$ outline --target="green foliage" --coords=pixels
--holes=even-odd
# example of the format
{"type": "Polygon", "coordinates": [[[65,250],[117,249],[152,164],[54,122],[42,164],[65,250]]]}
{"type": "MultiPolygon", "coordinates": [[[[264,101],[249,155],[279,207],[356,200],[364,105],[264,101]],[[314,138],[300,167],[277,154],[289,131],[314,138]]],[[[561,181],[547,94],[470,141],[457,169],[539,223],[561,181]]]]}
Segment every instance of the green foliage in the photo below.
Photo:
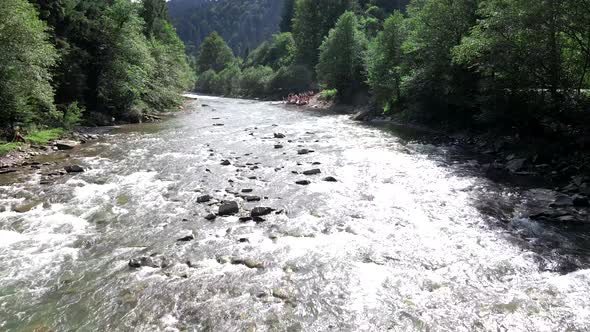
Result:
{"type": "Polygon", "coordinates": [[[218,84],[219,80],[219,77],[215,71],[211,69],[209,69],[198,76],[195,89],[200,92],[207,93],[214,93],[219,90],[218,84]]]}
{"type": "Polygon", "coordinates": [[[24,137],[27,141],[33,144],[42,145],[47,144],[49,141],[58,139],[64,134],[64,130],[60,128],[54,128],[56,129],[42,130],[38,131],[34,131],[24,137]]]}
{"type": "Polygon", "coordinates": [[[450,2],[446,0],[413,0],[408,8],[409,16],[407,20],[408,36],[404,43],[403,47],[408,66],[403,79],[402,87],[412,106],[417,110],[427,110],[433,115],[442,117],[455,116],[448,112],[462,112],[473,108],[474,93],[473,88],[477,85],[475,76],[469,68],[457,65],[452,60],[452,49],[460,43],[462,38],[476,22],[477,0],[459,0],[450,2]],[[436,114],[429,111],[436,109],[436,114]]]}
{"type": "Polygon", "coordinates": [[[272,78],[274,74],[272,68],[265,66],[258,66],[245,69],[242,74],[240,81],[240,91],[246,96],[264,96],[268,91],[268,83],[272,78]]]}
{"type": "Polygon", "coordinates": [[[0,4],[0,119],[1,127],[25,126],[38,121],[46,121],[55,117],[53,99],[54,91],[50,83],[51,81],[50,68],[55,65],[58,55],[55,49],[48,40],[47,27],[45,23],[38,18],[38,14],[34,7],[25,0],[2,0],[0,4]]]}
{"type": "Polygon", "coordinates": [[[295,44],[291,33],[283,33],[281,34],[273,35],[271,42],[263,42],[260,46],[250,53],[243,65],[247,67],[256,66],[268,66],[274,69],[272,70],[277,70],[281,67],[289,66],[293,62],[295,51],[295,44]]]}
{"type": "Polygon", "coordinates": [[[206,38],[201,46],[197,59],[197,73],[202,73],[211,70],[218,72],[224,69],[227,65],[233,61],[233,55],[232,51],[221,37],[215,31],[211,35],[206,38]]]}
{"type": "Polygon", "coordinates": [[[306,91],[311,89],[313,84],[313,74],[306,66],[298,65],[291,65],[291,66],[279,68],[275,74],[271,79],[269,83],[269,88],[272,94],[278,96],[283,96],[289,93],[300,92],[306,91]]]}
{"type": "Polygon", "coordinates": [[[329,88],[334,88],[338,90],[339,96],[342,100],[347,101],[353,93],[361,87],[365,79],[363,70],[364,62],[363,56],[367,46],[367,42],[364,34],[360,31],[356,17],[353,12],[346,12],[340,18],[336,24],[335,28],[331,30],[328,36],[320,47],[320,53],[319,62],[317,66],[317,73],[319,81],[329,88]]]}
{"type": "Polygon", "coordinates": [[[329,101],[334,101],[336,98],[338,94],[338,93],[337,89],[329,89],[325,90],[322,90],[320,93],[320,97],[318,97],[322,100],[329,101]]]}
{"type": "Polygon", "coordinates": [[[280,30],[282,32],[291,32],[292,30],[292,21],[294,16],[295,4],[295,0],[285,0],[283,6],[282,15],[281,13],[280,30]]]}
{"type": "Polygon", "coordinates": [[[378,105],[383,105],[394,98],[398,103],[401,99],[401,77],[403,73],[403,63],[404,59],[402,51],[402,45],[406,37],[406,33],[404,23],[404,17],[399,11],[392,15],[384,22],[383,29],[370,43],[367,54],[366,59],[368,82],[378,105]]]}
{"type": "Polygon", "coordinates": [[[306,65],[310,68],[315,68],[318,62],[318,50],[328,32],[331,30],[338,19],[345,11],[354,8],[354,0],[297,0],[295,4],[295,15],[293,19],[293,35],[296,47],[296,63],[306,65]]]}
{"type": "Polygon", "coordinates": [[[62,122],[62,126],[67,129],[71,129],[80,124],[84,110],[84,109],[79,106],[77,102],[74,102],[65,109],[62,122]]]}
{"type": "Polygon", "coordinates": [[[283,0],[218,0],[214,1],[206,0],[170,0],[168,4],[170,15],[181,38],[187,46],[189,53],[194,54],[199,49],[206,37],[215,31],[227,42],[237,56],[244,57],[248,55],[246,50],[253,50],[262,42],[269,39],[274,34],[279,32],[279,24],[281,20],[281,11],[283,7],[283,0]]]}
{"type": "Polygon", "coordinates": [[[18,142],[4,143],[0,142],[0,156],[3,156],[17,149],[21,146],[22,146],[22,143],[18,142]]]}

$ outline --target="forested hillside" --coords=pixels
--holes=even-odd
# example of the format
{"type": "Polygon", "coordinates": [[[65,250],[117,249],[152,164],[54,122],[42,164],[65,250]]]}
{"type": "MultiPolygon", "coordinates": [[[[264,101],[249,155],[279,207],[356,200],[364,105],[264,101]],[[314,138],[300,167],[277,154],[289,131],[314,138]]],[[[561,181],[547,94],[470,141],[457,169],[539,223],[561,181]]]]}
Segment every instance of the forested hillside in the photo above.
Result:
{"type": "MultiPolygon", "coordinates": [[[[207,92],[241,96],[278,97],[312,88],[322,88],[324,97],[347,103],[353,101],[356,94],[366,94],[370,99],[370,106],[377,113],[400,114],[409,119],[463,127],[499,127],[531,133],[575,133],[584,130],[588,115],[590,80],[590,8],[586,2],[579,0],[552,1],[536,0],[464,0],[456,1],[434,0],[388,1],[378,0],[288,0],[281,12],[281,31],[250,52],[244,60],[224,58],[224,67],[199,66],[197,89],[207,92]]],[[[224,41],[216,35],[200,47],[203,55],[213,44],[217,50],[225,50],[224,41]]],[[[216,55],[206,54],[209,59],[219,59],[216,55]]],[[[208,61],[201,56],[198,61],[208,61]]]]}
{"type": "Polygon", "coordinates": [[[12,140],[24,133],[58,127],[69,128],[83,121],[89,124],[107,124],[116,121],[140,121],[146,113],[177,108],[181,102],[179,93],[193,86],[193,72],[189,65],[184,46],[169,21],[165,0],[145,0],[141,1],[121,0],[105,1],[83,0],[1,0],[0,5],[0,109],[0,135],[2,139],[12,140]]]}
{"type": "Polygon", "coordinates": [[[194,53],[208,35],[215,31],[224,39],[233,50],[235,54],[244,57],[251,50],[270,37],[279,30],[280,15],[284,0],[221,0],[217,1],[201,0],[170,0],[168,5],[172,19],[180,37],[185,43],[190,53],[194,53]]]}

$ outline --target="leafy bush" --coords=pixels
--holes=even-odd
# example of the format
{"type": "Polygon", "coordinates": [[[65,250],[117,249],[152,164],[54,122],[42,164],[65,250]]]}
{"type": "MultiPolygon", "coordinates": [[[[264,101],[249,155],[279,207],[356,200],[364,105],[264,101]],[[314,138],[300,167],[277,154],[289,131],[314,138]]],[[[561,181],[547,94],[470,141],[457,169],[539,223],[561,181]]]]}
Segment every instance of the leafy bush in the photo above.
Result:
{"type": "Polygon", "coordinates": [[[215,86],[219,80],[217,73],[211,69],[200,74],[197,79],[196,86],[196,90],[200,92],[207,93],[213,93],[215,89],[215,86]]]}
{"type": "Polygon", "coordinates": [[[335,100],[338,93],[337,89],[328,89],[326,90],[321,90],[319,98],[322,100],[329,101],[333,101],[335,100]]]}
{"type": "Polygon", "coordinates": [[[276,95],[284,95],[288,93],[305,91],[312,88],[313,80],[313,74],[307,67],[300,65],[293,65],[288,67],[281,67],[272,78],[269,83],[269,88],[270,92],[276,95]]]}
{"type": "Polygon", "coordinates": [[[17,142],[5,143],[1,143],[0,141],[0,156],[6,155],[7,154],[12,151],[17,149],[18,147],[22,145],[22,143],[17,142]]]}
{"type": "Polygon", "coordinates": [[[71,129],[76,126],[80,124],[82,116],[84,109],[79,106],[77,102],[72,103],[65,109],[62,122],[62,126],[67,129],[71,129]]]}
{"type": "Polygon", "coordinates": [[[38,131],[34,131],[24,137],[29,143],[40,145],[47,144],[49,141],[58,139],[64,134],[64,130],[60,128],[54,128],[56,129],[42,130],[38,131]]]}
{"type": "Polygon", "coordinates": [[[263,96],[268,92],[267,87],[269,82],[274,74],[272,68],[264,66],[257,66],[248,68],[244,71],[242,76],[240,80],[240,89],[243,94],[247,96],[263,96]]]}

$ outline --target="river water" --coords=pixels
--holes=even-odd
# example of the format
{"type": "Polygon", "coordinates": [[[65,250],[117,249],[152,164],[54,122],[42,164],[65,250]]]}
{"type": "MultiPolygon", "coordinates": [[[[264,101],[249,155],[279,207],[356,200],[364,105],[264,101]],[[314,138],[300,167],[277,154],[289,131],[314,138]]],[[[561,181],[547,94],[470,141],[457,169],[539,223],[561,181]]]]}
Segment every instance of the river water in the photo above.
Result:
{"type": "Polygon", "coordinates": [[[87,172],[61,177],[51,185],[39,185],[41,175],[33,171],[0,179],[0,205],[6,208],[0,215],[0,331],[586,331],[590,330],[590,266],[588,262],[588,235],[534,223],[519,216],[518,207],[526,197],[520,190],[492,183],[468,165],[474,161],[454,158],[454,148],[410,139],[386,129],[354,123],[347,116],[291,109],[262,102],[204,97],[192,106],[194,111],[160,123],[121,127],[106,137],[74,151],[54,156],[58,168],[63,163],[79,163],[87,172]],[[218,212],[216,201],[238,201],[241,213],[207,222],[205,215],[218,212]],[[260,222],[238,220],[257,205],[277,209],[260,222]],[[163,263],[160,267],[129,268],[129,260],[144,256],[163,263]],[[261,201],[247,202],[239,196],[242,189],[250,189],[261,201]],[[11,207],[31,203],[36,206],[25,213],[14,212],[11,207]],[[321,174],[306,176],[300,172],[319,167],[321,174]],[[198,204],[197,198],[208,193],[214,200],[198,204]],[[303,148],[315,151],[301,156],[296,152],[303,148]],[[339,182],[321,181],[326,176],[334,176],[339,182]],[[176,241],[188,235],[195,236],[193,241],[176,241]],[[306,179],[312,182],[306,186],[294,183],[306,179]],[[273,133],[283,133],[286,138],[273,138],[273,133]],[[232,165],[222,166],[221,160],[229,160],[232,165]]]}

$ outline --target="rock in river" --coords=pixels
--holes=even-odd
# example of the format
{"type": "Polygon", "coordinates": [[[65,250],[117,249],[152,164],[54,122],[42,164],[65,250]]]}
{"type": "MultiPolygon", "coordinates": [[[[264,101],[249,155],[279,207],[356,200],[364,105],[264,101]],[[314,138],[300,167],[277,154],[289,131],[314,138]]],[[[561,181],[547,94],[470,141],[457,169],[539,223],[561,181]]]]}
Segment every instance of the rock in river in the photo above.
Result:
{"type": "Polygon", "coordinates": [[[206,215],[204,218],[209,221],[212,221],[216,219],[218,217],[214,214],[210,213],[211,214],[206,215]]]}
{"type": "Polygon", "coordinates": [[[309,185],[311,182],[308,180],[300,180],[295,182],[297,183],[295,184],[302,185],[309,185]]]}
{"type": "Polygon", "coordinates": [[[79,142],[68,140],[61,140],[55,142],[55,146],[59,149],[57,150],[69,150],[73,149],[80,144],[79,143],[79,142]]]}
{"type": "Polygon", "coordinates": [[[298,149],[298,154],[301,155],[309,154],[310,153],[314,152],[313,150],[305,149],[300,149],[299,151],[298,149]]]}
{"type": "Polygon", "coordinates": [[[70,166],[65,166],[64,169],[67,173],[79,173],[84,172],[84,170],[81,166],[77,165],[68,165],[70,166]]]}
{"type": "Polygon", "coordinates": [[[270,214],[271,213],[275,210],[269,207],[255,207],[251,212],[251,216],[254,217],[258,217],[270,214]]]}
{"type": "Polygon", "coordinates": [[[281,133],[274,133],[274,138],[280,139],[285,138],[285,135],[281,133]]]}
{"type": "Polygon", "coordinates": [[[305,175],[314,175],[319,174],[321,173],[320,169],[310,169],[312,170],[307,170],[302,173],[305,175]]]}
{"type": "Polygon", "coordinates": [[[228,160],[222,160],[221,165],[226,166],[232,165],[231,164],[229,160],[228,160]]]}
{"type": "Polygon", "coordinates": [[[227,201],[229,202],[224,202],[219,208],[219,212],[218,214],[223,216],[235,214],[239,212],[239,207],[237,202],[233,201],[227,201]]]}
{"type": "Polygon", "coordinates": [[[580,195],[574,195],[573,198],[573,205],[577,207],[589,207],[590,205],[590,203],[587,197],[580,195]]]}
{"type": "Polygon", "coordinates": [[[208,202],[213,198],[209,195],[202,195],[197,198],[197,202],[199,203],[203,203],[208,202]]]}
{"type": "Polygon", "coordinates": [[[329,177],[325,177],[323,180],[323,181],[330,182],[337,182],[337,179],[331,176],[327,176],[329,177]]]}
{"type": "Polygon", "coordinates": [[[526,159],[521,158],[519,159],[513,159],[509,161],[506,165],[506,169],[510,170],[509,171],[514,173],[517,172],[522,169],[526,161],[526,159]]]}

